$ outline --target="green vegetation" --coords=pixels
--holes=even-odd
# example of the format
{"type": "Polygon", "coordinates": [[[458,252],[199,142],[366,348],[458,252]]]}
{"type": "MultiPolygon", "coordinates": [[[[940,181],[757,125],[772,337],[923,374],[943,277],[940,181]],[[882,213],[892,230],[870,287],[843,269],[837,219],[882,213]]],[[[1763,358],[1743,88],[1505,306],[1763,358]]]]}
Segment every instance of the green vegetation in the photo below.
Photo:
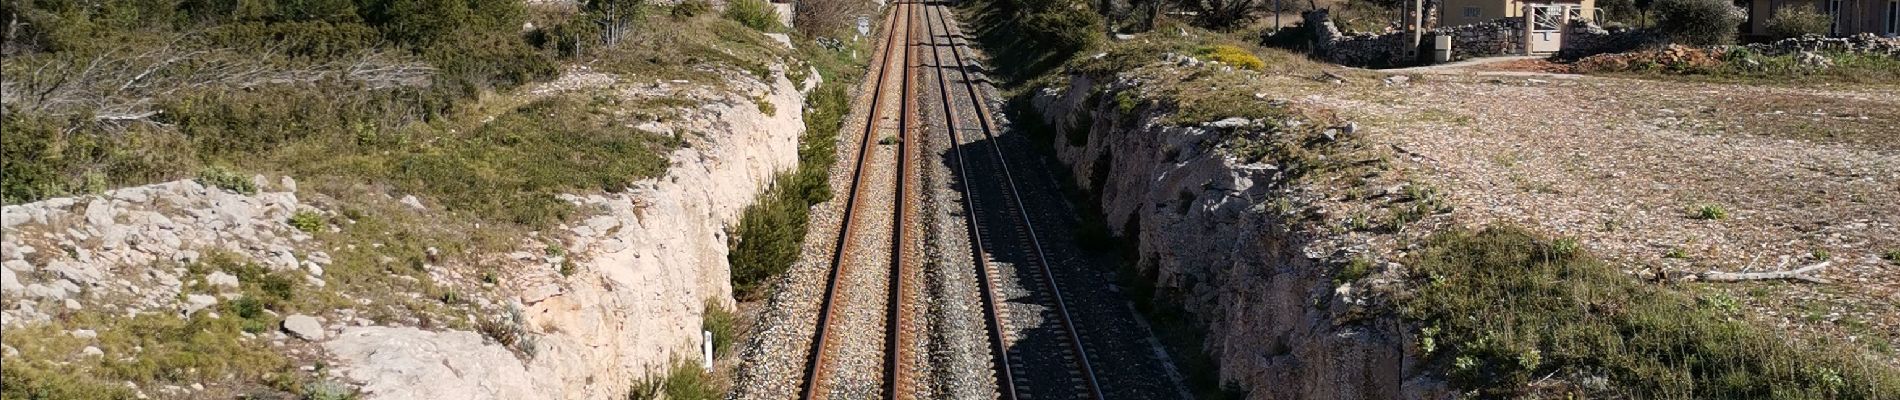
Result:
{"type": "Polygon", "coordinates": [[[696,365],[684,362],[676,362],[666,373],[664,377],[640,380],[633,383],[632,388],[627,397],[630,400],[655,400],[659,399],[676,400],[715,400],[724,398],[724,383],[717,377],[701,369],[696,365]]]}
{"type": "Polygon", "coordinates": [[[1733,43],[1736,38],[1740,24],[1745,20],[1745,14],[1738,8],[1726,0],[1655,0],[1653,7],[1657,16],[1657,29],[1672,42],[1685,45],[1698,46],[1716,45],[1733,43]]]}
{"type": "Polygon", "coordinates": [[[1653,50],[1617,55],[1621,59],[1602,61],[1586,58],[1573,65],[1574,71],[1582,73],[1630,76],[1639,78],[1767,84],[1853,83],[1860,84],[1889,84],[1900,81],[1900,59],[1878,55],[1824,51],[1814,53],[1821,58],[1804,60],[1800,54],[1770,56],[1739,47],[1718,51],[1694,49],[1677,50],[1694,53],[1688,57],[1663,56],[1660,51],[1653,50]]]}
{"type": "Polygon", "coordinates": [[[1773,16],[1767,22],[1766,29],[1771,37],[1775,39],[1793,38],[1808,35],[1825,35],[1829,33],[1832,22],[1828,16],[1811,7],[1784,6],[1773,11],[1773,16]]]}
{"type": "Polygon", "coordinates": [[[1747,323],[1732,299],[1698,299],[1676,290],[1643,284],[1587,254],[1508,226],[1476,231],[1458,230],[1437,234],[1409,261],[1417,291],[1401,300],[1401,314],[1426,330],[1421,337],[1432,341],[1432,362],[1446,366],[1451,383],[1482,398],[1537,397],[1729,398],[1811,398],[1866,399],[1900,392],[1900,371],[1868,361],[1842,343],[1794,339],[1747,323]],[[1529,384],[1553,375],[1568,384],[1529,384]]]}
{"type": "Polygon", "coordinates": [[[779,16],[771,4],[763,0],[734,0],[727,3],[727,8],[724,17],[736,21],[747,27],[764,32],[777,32],[782,31],[786,28],[779,22],[779,16]]]}
{"type": "Polygon", "coordinates": [[[258,189],[250,179],[223,167],[211,166],[201,170],[197,178],[197,182],[208,187],[218,188],[246,195],[255,194],[258,189]]]}
{"type": "Polygon", "coordinates": [[[743,212],[740,223],[731,239],[732,251],[729,256],[735,293],[741,299],[761,299],[767,279],[780,275],[796,261],[804,239],[810,207],[830,199],[829,169],[835,161],[837,137],[849,110],[848,89],[858,81],[865,61],[851,55],[869,52],[856,49],[864,43],[852,42],[846,47],[829,49],[809,43],[799,46],[805,52],[803,57],[817,67],[824,82],[809,97],[804,119],[808,128],[800,140],[799,170],[775,178],[770,188],[752,205],[743,212]]]}
{"type": "Polygon", "coordinates": [[[318,233],[325,224],[321,214],[311,210],[299,210],[287,219],[287,223],[298,230],[308,233],[318,233]]]}
{"type": "Polygon", "coordinates": [[[1726,208],[1718,204],[1699,204],[1689,210],[1689,217],[1693,219],[1702,220],[1719,220],[1727,218],[1729,214],[1726,208]]]}
{"type": "Polygon", "coordinates": [[[737,316],[734,311],[721,306],[714,301],[708,300],[705,304],[705,310],[702,320],[702,330],[711,332],[715,356],[722,357],[730,353],[731,348],[737,338],[737,316]]]}
{"type": "Polygon", "coordinates": [[[1220,62],[1240,68],[1258,70],[1265,68],[1265,62],[1251,52],[1233,45],[1216,45],[1197,49],[1197,53],[1211,60],[1220,62]]]}
{"type": "Polygon", "coordinates": [[[986,44],[992,65],[1001,68],[1001,76],[1009,78],[1013,83],[1021,83],[1040,76],[1068,62],[1079,53],[1099,45],[1106,31],[1105,23],[1097,13],[1090,11],[1089,2],[1081,0],[982,0],[965,3],[969,11],[963,14],[976,29],[969,33],[986,44]]]}
{"type": "MultiPolygon", "coordinates": [[[[217,308],[184,316],[158,311],[129,316],[88,310],[68,313],[52,322],[9,329],[2,341],[22,353],[6,359],[3,399],[124,399],[133,397],[122,382],[132,382],[145,387],[228,381],[261,382],[276,390],[299,394],[304,388],[302,382],[313,377],[299,375],[282,355],[271,349],[267,340],[245,336],[269,332],[279,326],[278,314],[294,312],[315,298],[306,295],[299,272],[272,272],[255,264],[237,262],[235,256],[213,252],[202,262],[186,266],[197,277],[215,270],[231,273],[243,282],[238,297],[222,302],[217,308]],[[78,329],[92,330],[98,337],[86,340],[65,333],[78,329]],[[81,349],[91,346],[103,351],[103,356],[82,356],[81,349]],[[214,310],[223,317],[210,316],[214,310]]],[[[191,292],[215,293],[200,282],[191,292]]]]}

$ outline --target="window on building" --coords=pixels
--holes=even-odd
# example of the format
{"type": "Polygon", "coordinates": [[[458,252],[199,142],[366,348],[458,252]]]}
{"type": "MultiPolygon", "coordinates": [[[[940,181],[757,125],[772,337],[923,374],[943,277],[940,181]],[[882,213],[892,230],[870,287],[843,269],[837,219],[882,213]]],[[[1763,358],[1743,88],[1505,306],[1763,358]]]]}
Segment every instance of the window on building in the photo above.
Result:
{"type": "Polygon", "coordinates": [[[1830,29],[1830,34],[1835,35],[1841,34],[1840,27],[1842,0],[1829,0],[1827,6],[1826,10],[1831,22],[1830,29]]]}
{"type": "Polygon", "coordinates": [[[1887,35],[1900,35],[1900,0],[1890,0],[1888,4],[1886,31],[1887,35]]]}
{"type": "Polygon", "coordinates": [[[1463,16],[1467,18],[1478,18],[1482,16],[1481,8],[1477,7],[1463,7],[1463,16]]]}

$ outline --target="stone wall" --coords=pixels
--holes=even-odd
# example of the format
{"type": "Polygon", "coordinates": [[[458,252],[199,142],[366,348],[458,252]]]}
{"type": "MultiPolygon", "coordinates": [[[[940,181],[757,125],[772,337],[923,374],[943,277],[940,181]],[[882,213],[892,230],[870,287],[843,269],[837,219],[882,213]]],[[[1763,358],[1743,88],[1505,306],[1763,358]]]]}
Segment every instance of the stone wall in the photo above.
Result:
{"type": "Polygon", "coordinates": [[[1867,33],[1863,33],[1847,37],[1827,37],[1810,35],[1805,37],[1784,39],[1768,43],[1756,43],[1743,46],[1748,49],[1762,54],[1774,56],[1794,54],[1805,52],[1839,52],[1875,55],[1883,55],[1900,58],[1900,38],[1883,38],[1867,33]]]}
{"type": "MultiPolygon", "coordinates": [[[[1452,37],[1452,61],[1483,57],[1521,54],[1523,50],[1523,18],[1500,18],[1489,21],[1473,24],[1437,28],[1427,32],[1426,37],[1448,36],[1452,37]]],[[[1430,46],[1429,38],[1426,45],[1430,46]]]]}

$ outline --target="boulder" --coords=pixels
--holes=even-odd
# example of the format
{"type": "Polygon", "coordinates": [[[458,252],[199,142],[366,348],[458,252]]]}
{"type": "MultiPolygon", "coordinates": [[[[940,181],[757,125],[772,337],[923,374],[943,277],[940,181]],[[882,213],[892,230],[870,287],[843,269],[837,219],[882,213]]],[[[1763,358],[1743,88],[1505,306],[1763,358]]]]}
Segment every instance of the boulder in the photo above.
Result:
{"type": "Polygon", "coordinates": [[[307,315],[297,314],[286,317],[282,324],[285,332],[291,335],[307,341],[318,341],[323,339],[326,333],[320,321],[313,317],[307,315]]]}
{"type": "Polygon", "coordinates": [[[15,295],[25,291],[25,286],[20,283],[16,274],[12,269],[0,269],[0,292],[9,295],[15,295]]]}
{"type": "Polygon", "coordinates": [[[218,301],[216,297],[208,295],[195,295],[188,295],[186,299],[186,304],[184,310],[184,315],[190,315],[200,310],[216,305],[218,301]]]}
{"type": "Polygon", "coordinates": [[[215,271],[206,276],[206,283],[214,287],[235,289],[239,287],[239,281],[237,277],[220,271],[215,271]]]}

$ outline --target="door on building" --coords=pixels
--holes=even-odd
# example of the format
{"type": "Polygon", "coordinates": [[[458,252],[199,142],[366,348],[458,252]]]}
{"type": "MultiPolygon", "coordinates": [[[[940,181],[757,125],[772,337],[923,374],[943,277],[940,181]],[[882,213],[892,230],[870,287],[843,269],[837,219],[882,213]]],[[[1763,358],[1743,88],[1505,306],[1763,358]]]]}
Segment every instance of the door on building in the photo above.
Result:
{"type": "Polygon", "coordinates": [[[1529,54],[1547,54],[1556,52],[1561,49],[1562,38],[1565,28],[1570,6],[1550,4],[1527,4],[1525,14],[1527,30],[1525,48],[1529,54]]]}

